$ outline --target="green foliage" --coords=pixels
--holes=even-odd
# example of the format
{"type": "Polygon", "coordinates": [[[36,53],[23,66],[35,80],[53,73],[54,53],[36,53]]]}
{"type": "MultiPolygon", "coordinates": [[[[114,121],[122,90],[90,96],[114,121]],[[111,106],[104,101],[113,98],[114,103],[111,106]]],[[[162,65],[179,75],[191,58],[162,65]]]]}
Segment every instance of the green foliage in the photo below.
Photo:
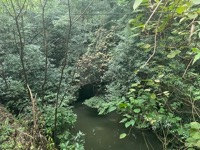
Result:
{"type": "Polygon", "coordinates": [[[92,108],[100,108],[103,103],[105,103],[104,99],[101,97],[93,96],[95,97],[89,98],[91,99],[86,99],[83,104],[84,104],[92,108]]]}
{"type": "Polygon", "coordinates": [[[84,104],[92,108],[94,108],[98,109],[99,113],[99,115],[101,115],[109,113],[114,111],[118,108],[114,106],[113,107],[112,102],[106,102],[105,98],[100,96],[95,96],[89,99],[86,99],[83,104],[84,104]]]}
{"type": "Polygon", "coordinates": [[[143,0],[135,0],[134,3],[133,8],[134,10],[141,4],[143,0]]]}
{"type": "Polygon", "coordinates": [[[71,138],[71,141],[69,141],[69,133],[66,132],[63,134],[64,135],[58,138],[61,139],[60,145],[59,145],[62,150],[84,150],[84,145],[83,147],[84,142],[84,138],[83,140],[84,135],[83,133],[79,131],[78,133],[71,138]],[[72,143],[74,144],[71,144],[72,143]]]}
{"type": "MultiPolygon", "coordinates": [[[[197,125],[199,121],[200,79],[199,73],[200,43],[199,2],[195,0],[181,0],[157,1],[137,0],[133,1],[125,0],[111,1],[107,0],[97,1],[89,6],[90,0],[70,1],[71,8],[72,25],[70,25],[68,11],[70,7],[66,2],[56,0],[46,1],[24,1],[24,8],[22,1],[19,2],[12,0],[13,4],[3,0],[0,6],[0,23],[1,27],[0,44],[0,97],[3,103],[14,112],[20,113],[29,118],[28,122],[33,122],[30,100],[27,90],[27,83],[31,88],[32,94],[37,96],[36,104],[38,113],[42,116],[39,121],[40,126],[50,141],[49,149],[53,148],[54,142],[62,149],[83,149],[83,134],[80,132],[74,135],[70,133],[76,120],[76,116],[68,105],[77,99],[77,92],[80,87],[89,84],[95,84],[100,87],[96,96],[85,101],[84,104],[98,109],[100,115],[115,111],[121,114],[123,118],[120,122],[124,124],[125,128],[146,128],[152,130],[163,144],[164,149],[170,148],[175,149],[181,145],[183,147],[199,147],[199,142],[197,125]],[[55,116],[57,116],[57,129],[55,129],[55,116]],[[55,131],[56,139],[52,136],[55,131]]],[[[9,127],[4,129],[2,139],[10,134],[9,127]]],[[[129,134],[121,133],[120,139],[125,138],[129,134]]]]}
{"type": "Polygon", "coordinates": [[[13,140],[10,140],[14,130],[10,125],[9,123],[9,119],[5,119],[7,120],[5,122],[1,122],[0,127],[0,134],[1,132],[0,137],[0,144],[1,142],[0,147],[2,149],[9,149],[13,148],[15,143],[14,142],[13,140]]]}
{"type": "Polygon", "coordinates": [[[1,119],[0,128],[0,145],[0,149],[4,150],[11,149],[27,149],[28,145],[29,145],[28,143],[29,141],[31,145],[31,141],[29,138],[27,133],[26,132],[24,127],[19,125],[19,123],[21,120],[19,121],[15,120],[12,115],[7,112],[6,110],[2,110],[2,108],[4,107],[0,106],[0,109],[2,113],[0,119],[1,119]],[[7,117],[6,119],[3,117],[7,117]]]}
{"type": "Polygon", "coordinates": [[[182,51],[176,50],[171,52],[166,56],[169,58],[173,58],[182,51]]]}
{"type": "MultiPolygon", "coordinates": [[[[99,109],[103,113],[107,113],[107,108],[113,108],[124,117],[120,122],[124,124],[126,128],[136,127],[139,128],[148,128],[155,132],[158,138],[162,143],[164,149],[171,148],[173,149],[185,147],[180,143],[184,143],[189,136],[188,127],[189,122],[199,121],[199,91],[199,70],[197,66],[199,57],[199,20],[198,13],[199,15],[198,3],[191,1],[176,1],[157,1],[153,2],[141,1],[135,1],[133,6],[135,10],[138,6],[140,9],[134,13],[137,16],[130,19],[129,24],[131,30],[127,29],[119,34],[121,39],[116,48],[112,53],[112,57],[104,77],[108,79],[111,75],[111,83],[107,85],[107,92],[105,98],[108,105],[102,105],[99,109]],[[151,15],[150,17],[143,13],[139,13],[139,11],[148,11],[151,15]],[[126,33],[125,36],[121,33],[126,33]],[[120,52],[121,45],[123,46],[120,52]],[[193,23],[194,20],[198,22],[193,23]],[[132,29],[132,34],[130,34],[132,29]]],[[[119,138],[123,138],[126,136],[124,132],[119,138]]]]}
{"type": "Polygon", "coordinates": [[[192,48],[192,51],[196,54],[192,63],[193,64],[198,60],[200,59],[200,50],[197,48],[192,48]]]}
{"type": "Polygon", "coordinates": [[[120,133],[120,139],[122,139],[126,137],[126,133],[122,133],[121,135],[120,133]]]}
{"type": "MultiPolygon", "coordinates": [[[[77,117],[70,108],[61,107],[58,111],[58,125],[61,130],[60,131],[62,134],[63,130],[65,130],[71,128],[74,124],[76,120],[76,116],[77,117]]],[[[54,116],[52,116],[52,111],[53,113],[54,109],[52,106],[49,106],[45,107],[43,114],[44,114],[45,127],[46,125],[47,127],[48,128],[53,129],[54,123],[54,116]]]]}
{"type": "Polygon", "coordinates": [[[197,122],[191,122],[190,125],[190,132],[189,136],[186,140],[186,146],[190,148],[190,147],[199,148],[200,148],[200,124],[197,122]]]}
{"type": "MultiPolygon", "coordinates": [[[[58,119],[57,128],[58,128],[56,140],[59,144],[59,148],[63,150],[68,150],[68,149],[72,150],[74,149],[79,150],[83,150],[84,139],[83,138],[84,134],[82,132],[78,132],[76,135],[72,135],[71,132],[70,132],[73,127],[77,117],[73,112],[71,109],[71,108],[62,107],[58,109],[58,119]]],[[[55,111],[53,107],[49,106],[48,106],[44,108],[43,116],[42,117],[41,122],[44,126],[45,132],[49,137],[51,137],[54,131],[54,117],[51,113],[55,111]]]]}

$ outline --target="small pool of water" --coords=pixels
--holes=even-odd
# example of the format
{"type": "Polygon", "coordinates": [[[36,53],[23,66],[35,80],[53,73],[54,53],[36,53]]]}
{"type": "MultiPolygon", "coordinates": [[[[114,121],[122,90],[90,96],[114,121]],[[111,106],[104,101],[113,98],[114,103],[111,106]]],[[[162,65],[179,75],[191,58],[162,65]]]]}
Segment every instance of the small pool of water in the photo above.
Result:
{"type": "Polygon", "coordinates": [[[108,115],[103,116],[99,116],[96,110],[88,107],[85,105],[80,103],[76,103],[74,109],[74,111],[77,115],[78,116],[75,129],[77,131],[81,131],[86,134],[85,135],[85,150],[162,150],[161,144],[160,143],[153,133],[146,131],[144,131],[133,129],[130,131],[130,135],[123,139],[119,139],[120,134],[123,133],[129,133],[129,129],[125,129],[124,125],[118,122],[122,119],[121,118],[118,114],[112,113],[108,115]]]}

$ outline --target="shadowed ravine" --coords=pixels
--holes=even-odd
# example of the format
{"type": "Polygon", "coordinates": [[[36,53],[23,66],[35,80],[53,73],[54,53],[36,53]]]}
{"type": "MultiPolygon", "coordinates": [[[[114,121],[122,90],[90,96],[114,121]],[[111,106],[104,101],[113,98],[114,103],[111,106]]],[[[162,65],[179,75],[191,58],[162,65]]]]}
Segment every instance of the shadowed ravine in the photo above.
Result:
{"type": "Polygon", "coordinates": [[[123,125],[118,123],[120,120],[120,116],[114,113],[104,116],[100,116],[98,115],[96,110],[88,107],[81,103],[76,103],[74,108],[74,112],[78,115],[75,131],[81,131],[85,133],[85,149],[88,150],[161,150],[162,148],[160,143],[155,136],[151,133],[146,131],[142,131],[134,129],[132,129],[130,135],[127,137],[123,139],[119,139],[119,135],[124,132],[128,133],[130,131],[123,127],[123,125]]]}

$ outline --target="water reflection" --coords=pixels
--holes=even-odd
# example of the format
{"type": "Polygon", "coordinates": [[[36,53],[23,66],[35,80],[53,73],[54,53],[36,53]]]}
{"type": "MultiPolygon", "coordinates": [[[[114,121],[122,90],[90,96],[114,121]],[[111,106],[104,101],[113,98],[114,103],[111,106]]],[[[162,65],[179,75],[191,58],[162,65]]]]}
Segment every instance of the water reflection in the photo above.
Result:
{"type": "Polygon", "coordinates": [[[78,117],[76,125],[76,130],[79,131],[79,130],[85,133],[85,149],[88,150],[160,150],[162,149],[161,145],[154,135],[151,133],[146,131],[132,130],[129,136],[123,139],[119,139],[119,135],[122,133],[127,133],[130,131],[126,129],[125,129],[123,125],[118,123],[121,119],[120,116],[113,113],[105,116],[98,116],[98,115],[95,109],[92,109],[80,103],[76,103],[78,104],[75,104],[74,112],[78,115],[78,117]]]}

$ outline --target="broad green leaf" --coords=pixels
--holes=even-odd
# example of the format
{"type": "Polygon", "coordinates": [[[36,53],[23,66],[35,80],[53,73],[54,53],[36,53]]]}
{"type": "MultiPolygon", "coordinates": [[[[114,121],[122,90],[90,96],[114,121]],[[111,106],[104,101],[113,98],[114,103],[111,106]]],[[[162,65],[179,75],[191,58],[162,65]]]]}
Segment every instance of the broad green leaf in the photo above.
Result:
{"type": "Polygon", "coordinates": [[[125,125],[126,129],[127,128],[131,125],[130,122],[126,122],[125,125]]]}
{"type": "Polygon", "coordinates": [[[200,96],[196,96],[194,99],[194,101],[200,100],[200,96]]]}
{"type": "Polygon", "coordinates": [[[199,130],[200,128],[200,123],[196,122],[191,122],[190,124],[192,129],[196,129],[199,130]]]}
{"type": "Polygon", "coordinates": [[[134,126],[135,122],[136,121],[132,120],[130,121],[125,123],[125,127],[128,128],[130,126],[134,126]]]}
{"type": "Polygon", "coordinates": [[[152,90],[150,89],[146,89],[143,91],[149,92],[152,90]]]}
{"type": "Polygon", "coordinates": [[[142,48],[147,49],[151,47],[151,45],[149,44],[144,44],[142,47],[142,48]]]}
{"type": "Polygon", "coordinates": [[[119,106],[120,108],[124,108],[128,106],[127,105],[126,103],[120,103],[119,106]]]}
{"type": "Polygon", "coordinates": [[[176,51],[173,51],[166,56],[169,58],[173,58],[182,51],[178,50],[174,50],[176,51]]]}
{"type": "Polygon", "coordinates": [[[98,114],[101,115],[106,112],[105,111],[106,108],[103,108],[103,110],[102,108],[98,114]]]}
{"type": "Polygon", "coordinates": [[[200,147],[200,141],[199,139],[196,143],[196,145],[199,149],[200,147]]]}
{"type": "MultiPolygon", "coordinates": [[[[144,25],[141,25],[137,26],[133,28],[130,29],[133,31],[136,29],[140,28],[144,28],[144,25]]],[[[134,37],[139,35],[141,34],[134,34],[130,37],[134,37]]]]}
{"type": "Polygon", "coordinates": [[[184,17],[180,19],[179,23],[180,23],[186,19],[186,17],[184,17]]]}
{"type": "Polygon", "coordinates": [[[135,113],[139,113],[141,110],[138,108],[133,110],[135,113]]]}
{"type": "Polygon", "coordinates": [[[155,100],[156,98],[156,94],[154,93],[152,93],[150,97],[151,97],[151,99],[155,100]]]}
{"type": "Polygon", "coordinates": [[[171,19],[171,16],[169,16],[165,18],[162,22],[160,26],[159,26],[157,31],[160,32],[162,32],[166,27],[171,19]]]}
{"type": "Polygon", "coordinates": [[[200,50],[197,48],[192,48],[192,51],[195,53],[200,53],[200,50]]]}
{"type": "Polygon", "coordinates": [[[121,123],[125,122],[126,120],[127,122],[127,118],[123,118],[120,122],[121,123]]]}
{"type": "Polygon", "coordinates": [[[158,79],[154,80],[156,83],[160,83],[160,81],[161,80],[158,79]]]}
{"type": "Polygon", "coordinates": [[[142,2],[144,0],[135,0],[133,7],[134,10],[137,9],[142,2]]]}
{"type": "Polygon", "coordinates": [[[130,92],[135,92],[136,90],[132,88],[131,87],[130,92]]]}
{"type": "Polygon", "coordinates": [[[199,16],[198,15],[197,13],[196,13],[190,13],[187,15],[189,19],[194,19],[199,16]]]}
{"type": "Polygon", "coordinates": [[[200,0],[190,0],[194,3],[193,4],[197,5],[200,4],[200,0]]]}
{"type": "Polygon", "coordinates": [[[196,140],[200,139],[200,134],[197,130],[192,136],[192,138],[196,140]]]}
{"type": "Polygon", "coordinates": [[[123,116],[129,118],[133,117],[132,116],[128,114],[124,114],[123,116]]]}
{"type": "Polygon", "coordinates": [[[169,91],[164,91],[163,94],[167,96],[169,96],[170,92],[169,94],[169,91]]]}
{"type": "Polygon", "coordinates": [[[198,60],[200,59],[200,53],[199,53],[195,55],[194,59],[192,64],[193,64],[198,60]]]}
{"type": "Polygon", "coordinates": [[[112,112],[113,111],[117,109],[115,108],[117,107],[113,106],[109,108],[108,111],[108,112],[112,112]]]}
{"type": "Polygon", "coordinates": [[[130,85],[133,87],[137,87],[138,85],[138,83],[134,83],[130,85]]]}
{"type": "Polygon", "coordinates": [[[131,120],[130,122],[133,127],[135,123],[135,120],[131,120]]]}
{"type": "Polygon", "coordinates": [[[122,135],[121,133],[119,138],[122,139],[126,137],[128,135],[126,133],[122,133],[122,135]]]}
{"type": "Polygon", "coordinates": [[[187,8],[187,7],[183,5],[184,6],[181,6],[176,9],[176,11],[178,14],[182,14],[187,8]]]}

